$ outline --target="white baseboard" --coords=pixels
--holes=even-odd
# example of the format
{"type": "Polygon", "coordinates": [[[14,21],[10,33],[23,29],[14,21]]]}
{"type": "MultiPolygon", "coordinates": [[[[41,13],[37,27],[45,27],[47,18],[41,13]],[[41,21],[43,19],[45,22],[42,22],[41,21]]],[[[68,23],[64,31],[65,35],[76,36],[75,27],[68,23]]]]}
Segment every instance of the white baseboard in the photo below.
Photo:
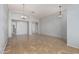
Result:
{"type": "Polygon", "coordinates": [[[67,44],[67,46],[74,48],[79,49],[79,47],[75,46],[71,44],[67,44]]]}
{"type": "Polygon", "coordinates": [[[7,39],[4,45],[3,49],[2,54],[4,54],[5,50],[8,40],[9,39],[7,39]]]}

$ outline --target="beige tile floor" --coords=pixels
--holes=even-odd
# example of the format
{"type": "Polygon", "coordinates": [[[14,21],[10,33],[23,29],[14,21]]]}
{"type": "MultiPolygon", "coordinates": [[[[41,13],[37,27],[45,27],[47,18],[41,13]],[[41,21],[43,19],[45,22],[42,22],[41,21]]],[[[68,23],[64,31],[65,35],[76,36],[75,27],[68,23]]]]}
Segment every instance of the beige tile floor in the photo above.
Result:
{"type": "Polygon", "coordinates": [[[5,50],[5,54],[32,54],[30,53],[35,54],[74,54],[79,53],[79,49],[74,48],[70,47],[67,46],[66,42],[62,39],[54,37],[43,35],[33,35],[28,37],[25,35],[21,36],[19,36],[11,38],[9,40],[5,50]]]}

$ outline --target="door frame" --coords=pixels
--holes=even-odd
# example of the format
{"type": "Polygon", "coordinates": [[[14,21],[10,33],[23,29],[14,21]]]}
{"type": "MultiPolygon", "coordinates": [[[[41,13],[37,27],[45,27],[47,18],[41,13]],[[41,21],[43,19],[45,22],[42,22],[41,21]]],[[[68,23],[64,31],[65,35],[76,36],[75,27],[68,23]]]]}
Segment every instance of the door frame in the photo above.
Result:
{"type": "MultiPolygon", "coordinates": [[[[29,21],[20,20],[16,20],[12,19],[12,22],[16,22],[16,30],[17,28],[17,22],[26,22],[27,24],[27,34],[29,37],[29,21]]],[[[12,36],[12,31],[11,34],[12,36]]]]}

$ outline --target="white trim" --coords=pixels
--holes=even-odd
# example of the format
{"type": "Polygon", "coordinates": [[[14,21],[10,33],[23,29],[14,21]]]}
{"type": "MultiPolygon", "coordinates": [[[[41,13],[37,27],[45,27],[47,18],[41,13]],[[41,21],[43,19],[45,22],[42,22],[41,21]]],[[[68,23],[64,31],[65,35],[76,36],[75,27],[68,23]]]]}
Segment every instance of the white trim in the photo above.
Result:
{"type": "Polygon", "coordinates": [[[8,40],[9,39],[7,39],[4,45],[3,49],[2,54],[4,54],[5,50],[8,40]]]}
{"type": "Polygon", "coordinates": [[[73,48],[75,48],[79,49],[79,47],[69,44],[66,45],[73,48]]]}

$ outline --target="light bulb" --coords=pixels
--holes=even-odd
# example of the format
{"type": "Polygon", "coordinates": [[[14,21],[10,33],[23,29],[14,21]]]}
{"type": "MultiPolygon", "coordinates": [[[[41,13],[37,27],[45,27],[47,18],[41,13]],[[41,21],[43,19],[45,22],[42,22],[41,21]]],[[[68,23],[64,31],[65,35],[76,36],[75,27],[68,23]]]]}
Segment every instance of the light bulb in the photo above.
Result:
{"type": "Polygon", "coordinates": [[[28,17],[23,15],[21,17],[22,19],[26,19],[28,17]]]}

